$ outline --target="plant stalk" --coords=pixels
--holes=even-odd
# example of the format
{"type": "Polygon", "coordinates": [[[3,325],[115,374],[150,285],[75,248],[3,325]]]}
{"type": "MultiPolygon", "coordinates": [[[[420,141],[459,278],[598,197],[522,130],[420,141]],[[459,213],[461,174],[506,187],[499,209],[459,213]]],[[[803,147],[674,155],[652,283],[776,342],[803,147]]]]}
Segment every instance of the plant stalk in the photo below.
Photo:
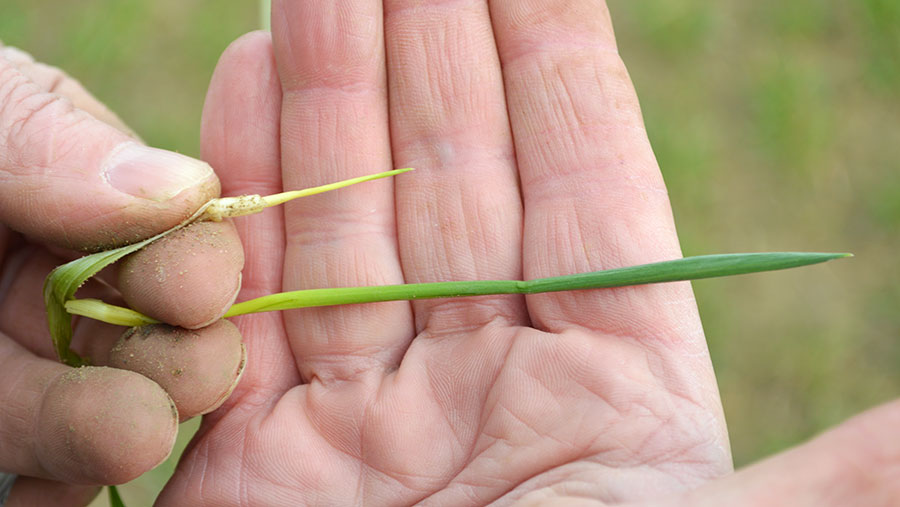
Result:
{"type": "MultiPolygon", "coordinates": [[[[618,287],[719,277],[792,268],[851,256],[851,254],[830,253],[775,252],[771,253],[727,254],[698,256],[616,269],[522,281],[516,280],[457,281],[363,287],[308,289],[268,295],[233,305],[224,316],[229,317],[253,313],[311,307],[391,301],[507,294],[533,294],[550,292],[618,287]]],[[[119,325],[135,326],[158,322],[151,318],[129,309],[107,304],[97,300],[70,300],[65,304],[68,312],[119,325]]]]}

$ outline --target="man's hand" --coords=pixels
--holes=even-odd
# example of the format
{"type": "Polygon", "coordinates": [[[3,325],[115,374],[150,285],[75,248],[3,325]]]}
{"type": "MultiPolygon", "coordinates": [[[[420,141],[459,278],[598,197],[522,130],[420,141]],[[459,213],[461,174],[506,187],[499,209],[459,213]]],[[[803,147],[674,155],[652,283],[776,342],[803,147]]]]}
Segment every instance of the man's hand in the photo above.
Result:
{"type": "MultiPolygon", "coordinates": [[[[159,502],[165,505],[401,505],[419,502],[437,505],[590,505],[615,503],[700,505],[849,504],[852,499],[895,502],[900,447],[891,444],[900,412],[897,402],[867,414],[804,446],[734,475],[717,388],[689,284],[681,283],[597,291],[373,304],[253,315],[234,319],[248,340],[249,366],[232,399],[207,418],[159,502]]],[[[635,94],[618,54],[605,4],[600,0],[459,2],[381,1],[296,2],[284,0],[273,3],[273,34],[253,33],[237,41],[224,54],[214,76],[204,112],[202,153],[219,169],[226,194],[267,193],[310,186],[397,167],[417,167],[413,173],[291,203],[283,213],[271,211],[236,221],[248,256],[240,300],[292,289],[450,280],[538,277],[617,267],[680,256],[664,185],[645,134],[635,94]]]]}
{"type": "MultiPolygon", "coordinates": [[[[121,122],[76,82],[58,70],[36,62],[23,51],[0,46],[0,291],[0,472],[19,474],[9,502],[39,505],[82,505],[98,488],[69,485],[120,483],[134,478],[164,460],[171,450],[179,417],[190,417],[213,407],[190,404],[135,372],[109,368],[72,369],[57,362],[48,333],[41,292],[43,279],[52,268],[78,255],[70,250],[97,250],[135,241],[177,225],[220,191],[218,179],[207,163],[143,145],[121,122]]],[[[230,224],[218,225],[215,250],[205,247],[212,241],[194,229],[167,240],[168,248],[148,249],[128,260],[119,276],[105,272],[104,280],[120,287],[127,302],[169,322],[196,328],[220,318],[238,292],[243,259],[239,240],[230,224]]],[[[98,365],[107,364],[109,351],[123,329],[86,320],[76,321],[74,347],[98,365]]],[[[195,369],[218,365],[224,342],[240,356],[240,339],[219,340],[221,326],[197,331],[209,345],[191,367],[195,369]]],[[[108,284],[93,281],[80,293],[111,300],[121,297],[108,284]]],[[[191,386],[193,393],[203,391],[209,382],[202,380],[191,386]]],[[[147,354],[145,339],[132,352],[147,354]]]]}
{"type": "MultiPolygon", "coordinates": [[[[224,54],[212,82],[203,118],[203,155],[219,170],[225,194],[264,193],[306,187],[396,167],[416,167],[417,172],[291,203],[283,213],[269,212],[236,222],[248,256],[241,299],[292,289],[455,280],[533,278],[638,264],[681,256],[666,191],[646,136],[634,91],[618,55],[606,7],[600,1],[389,2],[348,0],[336,2],[274,2],[272,38],[259,32],[240,39],[224,54]]],[[[689,489],[731,472],[731,461],[720,400],[690,286],[680,283],[598,291],[385,303],[247,316],[235,319],[249,346],[248,369],[234,396],[205,422],[160,502],[197,505],[409,504],[421,501],[445,505],[505,504],[543,490],[615,502],[657,497],[689,489]]]]}

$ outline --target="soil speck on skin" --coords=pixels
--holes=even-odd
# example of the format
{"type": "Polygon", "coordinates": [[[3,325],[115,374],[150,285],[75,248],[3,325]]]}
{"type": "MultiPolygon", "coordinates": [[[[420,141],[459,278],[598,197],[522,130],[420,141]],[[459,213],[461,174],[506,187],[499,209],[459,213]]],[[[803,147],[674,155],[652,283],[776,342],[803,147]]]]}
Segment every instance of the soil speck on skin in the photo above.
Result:
{"type": "Polygon", "coordinates": [[[160,264],[159,266],[158,264],[155,270],[156,272],[156,279],[159,283],[163,283],[167,280],[167,275],[164,266],[160,264]]]}
{"type": "Polygon", "coordinates": [[[63,383],[79,383],[84,382],[87,378],[86,367],[81,367],[75,368],[65,373],[63,373],[59,380],[63,383]]]}
{"type": "Polygon", "coordinates": [[[122,338],[124,340],[129,340],[135,333],[137,329],[136,327],[132,327],[127,330],[123,333],[122,338]]]}
{"type": "Polygon", "coordinates": [[[176,377],[181,376],[183,372],[183,369],[181,368],[177,368],[172,370],[172,375],[176,377]]]}
{"type": "Polygon", "coordinates": [[[236,287],[244,260],[242,251],[238,248],[239,238],[229,223],[214,224],[207,221],[190,225],[159,240],[140,252],[125,259],[119,273],[126,275],[119,280],[120,289],[128,306],[157,319],[188,327],[196,327],[219,317],[233,292],[229,290],[233,282],[236,287]],[[196,291],[196,297],[192,299],[185,291],[196,291]]]}

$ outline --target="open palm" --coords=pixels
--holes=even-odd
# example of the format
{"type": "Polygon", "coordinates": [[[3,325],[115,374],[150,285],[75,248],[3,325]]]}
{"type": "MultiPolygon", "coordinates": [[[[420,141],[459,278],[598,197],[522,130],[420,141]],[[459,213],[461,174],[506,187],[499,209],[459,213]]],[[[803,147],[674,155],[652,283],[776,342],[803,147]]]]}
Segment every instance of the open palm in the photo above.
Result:
{"type": "MultiPolygon", "coordinates": [[[[255,217],[237,219],[247,258],[241,300],[283,290],[450,280],[532,278],[611,268],[680,257],[665,187],[645,134],[636,97],[618,54],[604,2],[442,2],[349,0],[340,2],[274,2],[272,35],[257,32],[240,39],[224,54],[212,82],[204,114],[203,155],[220,173],[224,194],[263,193],[306,187],[398,167],[416,167],[416,172],[302,200],[255,217]]],[[[599,291],[368,304],[255,315],[235,319],[248,345],[248,367],[233,397],[207,419],[160,501],[195,505],[410,504],[476,505],[558,495],[590,496],[607,501],[639,500],[689,488],[732,470],[720,401],[690,286],[679,283],[599,291]]]]}

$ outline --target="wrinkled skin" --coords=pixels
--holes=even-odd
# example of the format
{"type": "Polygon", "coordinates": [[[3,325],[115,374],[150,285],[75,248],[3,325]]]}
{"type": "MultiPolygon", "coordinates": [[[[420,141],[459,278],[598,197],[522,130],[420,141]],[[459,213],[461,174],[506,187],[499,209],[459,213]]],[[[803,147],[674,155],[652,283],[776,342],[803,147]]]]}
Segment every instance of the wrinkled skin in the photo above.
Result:
{"type": "MultiPolygon", "coordinates": [[[[392,2],[274,2],[272,35],[257,32],[240,39],[225,52],[213,78],[204,113],[203,154],[219,171],[226,194],[263,193],[306,187],[396,167],[415,166],[414,173],[292,203],[284,209],[237,222],[248,257],[241,300],[279,290],[446,280],[537,277],[624,266],[680,256],[667,195],[644,130],[635,95],[618,54],[605,4],[597,1],[392,2]]],[[[854,421],[834,434],[743,474],[733,475],[726,430],[706,345],[689,284],[678,284],[530,296],[386,303],[248,316],[236,320],[248,343],[249,367],[234,396],[205,422],[159,502],[164,505],[272,505],[433,504],[437,505],[671,503],[759,502],[790,493],[801,503],[858,498],[864,487],[829,490],[842,467],[812,467],[803,480],[770,490],[765,484],[813,456],[823,465],[830,449],[860,440],[859,425],[898,416],[896,405],[854,421]]]]}
{"type": "MultiPolygon", "coordinates": [[[[42,294],[42,282],[52,268],[80,255],[71,249],[96,250],[162,232],[183,220],[220,191],[219,181],[207,163],[162,150],[145,148],[118,118],[63,72],[35,61],[20,49],[0,45],[0,408],[0,471],[19,474],[8,505],[84,505],[100,489],[91,485],[129,482],[167,458],[175,441],[179,417],[187,419],[218,406],[237,381],[242,354],[240,335],[223,322],[189,333],[190,339],[180,340],[179,357],[170,363],[181,368],[181,384],[168,383],[172,396],[149,378],[164,381],[154,370],[139,376],[134,366],[73,369],[57,362],[48,332],[42,294]]],[[[126,271],[121,289],[132,303],[174,323],[197,324],[218,320],[230,304],[239,285],[243,259],[239,238],[231,225],[225,221],[214,228],[190,228],[168,243],[170,248],[151,256],[138,256],[125,262],[138,276],[126,271]],[[192,290],[170,290],[159,298],[162,271],[177,275],[175,289],[185,285],[192,290]],[[196,263],[196,252],[202,252],[204,263],[196,263]]],[[[75,319],[73,347],[96,365],[105,365],[111,348],[124,329],[85,319],[75,319]]],[[[77,293],[79,297],[96,297],[122,304],[114,272],[100,273],[106,283],[91,281],[77,293]]],[[[137,357],[150,352],[146,340],[129,350],[137,357]]]]}
{"type": "MultiPolygon", "coordinates": [[[[284,211],[236,221],[247,253],[243,299],[265,293],[304,288],[450,280],[542,277],[680,257],[665,189],[643,129],[638,105],[615,47],[607,15],[597,3],[498,2],[422,5],[395,2],[344,2],[340,8],[289,1],[273,4],[273,45],[265,33],[250,34],[227,50],[213,78],[204,115],[203,156],[219,171],[225,194],[262,193],[306,187],[396,167],[416,167],[413,173],[291,203],[284,211]]],[[[162,498],[162,503],[275,505],[433,502],[448,505],[507,503],[546,487],[588,493],[606,501],[647,498],[689,488],[732,471],[721,406],[696,309],[688,283],[607,291],[397,303],[297,311],[236,319],[248,343],[248,369],[234,396],[207,421],[162,498]]]]}
{"type": "MultiPolygon", "coordinates": [[[[532,296],[389,303],[255,315],[234,319],[247,342],[248,366],[232,397],[207,418],[159,501],[163,505],[349,505],[353,504],[526,505],[895,505],[898,501],[900,403],[895,402],[861,415],[809,443],[733,475],[720,403],[689,285],[669,285],[532,296]]],[[[394,167],[415,166],[415,173],[315,197],[235,222],[247,253],[240,300],[295,288],[467,279],[538,277],[647,262],[680,256],[665,190],[644,132],[634,94],[615,47],[605,5],[600,1],[365,2],[275,2],[273,34],[252,33],[225,52],[211,84],[203,124],[203,155],[219,171],[224,194],[265,193],[314,185],[394,167]]],[[[0,368],[3,387],[37,378],[41,387],[68,371],[48,361],[34,319],[0,319],[14,325],[0,339],[0,357],[18,369],[0,368]]],[[[16,468],[42,478],[21,477],[10,501],[80,504],[97,490],[59,483],[97,480],[41,470],[25,447],[16,468]]],[[[24,419],[40,402],[41,391],[4,390],[0,426],[24,419]]],[[[11,289],[3,309],[18,317],[35,300],[11,289]]],[[[21,435],[0,432],[0,463],[7,467],[21,435]]],[[[29,288],[47,269],[29,268],[13,282],[29,288]]],[[[103,339],[90,346],[102,358],[116,338],[96,327],[103,339]]],[[[153,457],[129,456],[132,470],[145,469],[153,457]]],[[[0,227],[0,246],[18,248],[14,237],[0,227]]],[[[229,275],[217,295],[233,290],[235,277],[229,275]]],[[[149,427],[172,425],[171,413],[149,427]]],[[[161,432],[157,447],[165,448],[170,433],[161,432]]],[[[89,246],[103,238],[73,238],[89,246]]]]}

